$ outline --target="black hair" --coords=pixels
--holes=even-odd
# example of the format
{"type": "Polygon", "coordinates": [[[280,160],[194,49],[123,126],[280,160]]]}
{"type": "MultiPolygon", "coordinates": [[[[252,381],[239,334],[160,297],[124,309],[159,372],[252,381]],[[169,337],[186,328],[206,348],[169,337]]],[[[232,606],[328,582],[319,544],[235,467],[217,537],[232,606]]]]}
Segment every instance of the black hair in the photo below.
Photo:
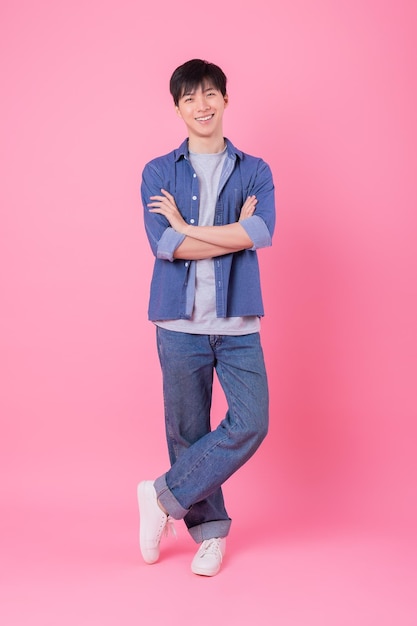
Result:
{"type": "Polygon", "coordinates": [[[221,68],[214,64],[201,59],[191,59],[174,70],[170,80],[170,92],[174,100],[175,105],[177,106],[181,97],[186,93],[193,90],[209,81],[213,87],[217,89],[225,96],[227,79],[221,68]]]}

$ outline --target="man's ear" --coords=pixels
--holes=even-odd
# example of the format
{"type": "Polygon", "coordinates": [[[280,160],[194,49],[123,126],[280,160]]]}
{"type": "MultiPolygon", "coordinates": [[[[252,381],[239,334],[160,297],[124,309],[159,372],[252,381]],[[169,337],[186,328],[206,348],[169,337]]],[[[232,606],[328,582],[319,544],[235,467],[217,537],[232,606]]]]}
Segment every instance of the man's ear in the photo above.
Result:
{"type": "Polygon", "coordinates": [[[175,109],[177,114],[181,119],[182,117],[179,107],[176,104],[175,106],[175,109]]]}
{"type": "Polygon", "coordinates": [[[225,107],[228,105],[229,101],[229,97],[227,93],[224,95],[224,99],[225,107]]]}

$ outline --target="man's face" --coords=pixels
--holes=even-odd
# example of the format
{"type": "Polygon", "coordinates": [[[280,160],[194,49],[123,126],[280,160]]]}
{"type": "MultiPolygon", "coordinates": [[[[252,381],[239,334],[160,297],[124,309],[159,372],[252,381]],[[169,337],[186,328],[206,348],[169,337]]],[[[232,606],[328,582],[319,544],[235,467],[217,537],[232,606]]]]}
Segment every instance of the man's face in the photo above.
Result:
{"type": "Polygon", "coordinates": [[[204,83],[193,90],[182,95],[176,108],[178,114],[183,120],[186,125],[190,137],[204,137],[208,138],[212,137],[223,136],[222,123],[223,113],[228,101],[227,95],[223,96],[221,92],[209,83],[204,83]]]}

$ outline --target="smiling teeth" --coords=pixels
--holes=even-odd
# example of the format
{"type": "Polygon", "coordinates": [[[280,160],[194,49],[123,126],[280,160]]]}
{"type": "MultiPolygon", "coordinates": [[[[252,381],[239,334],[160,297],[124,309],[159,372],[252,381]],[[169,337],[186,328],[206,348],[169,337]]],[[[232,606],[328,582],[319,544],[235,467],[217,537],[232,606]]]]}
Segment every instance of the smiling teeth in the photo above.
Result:
{"type": "Polygon", "coordinates": [[[204,117],[197,118],[198,121],[206,121],[210,119],[211,119],[212,115],[211,113],[211,115],[204,117]]]}

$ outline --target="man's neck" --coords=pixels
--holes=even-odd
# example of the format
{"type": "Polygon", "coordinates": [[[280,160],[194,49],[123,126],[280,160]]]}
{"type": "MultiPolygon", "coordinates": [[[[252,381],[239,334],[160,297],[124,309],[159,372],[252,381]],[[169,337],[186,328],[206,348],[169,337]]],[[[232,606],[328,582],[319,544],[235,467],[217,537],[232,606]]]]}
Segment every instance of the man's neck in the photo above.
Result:
{"type": "Polygon", "coordinates": [[[222,152],[224,149],[226,144],[223,136],[214,138],[212,137],[207,138],[203,137],[194,137],[190,136],[188,142],[188,146],[190,151],[196,153],[214,154],[222,152]]]}

